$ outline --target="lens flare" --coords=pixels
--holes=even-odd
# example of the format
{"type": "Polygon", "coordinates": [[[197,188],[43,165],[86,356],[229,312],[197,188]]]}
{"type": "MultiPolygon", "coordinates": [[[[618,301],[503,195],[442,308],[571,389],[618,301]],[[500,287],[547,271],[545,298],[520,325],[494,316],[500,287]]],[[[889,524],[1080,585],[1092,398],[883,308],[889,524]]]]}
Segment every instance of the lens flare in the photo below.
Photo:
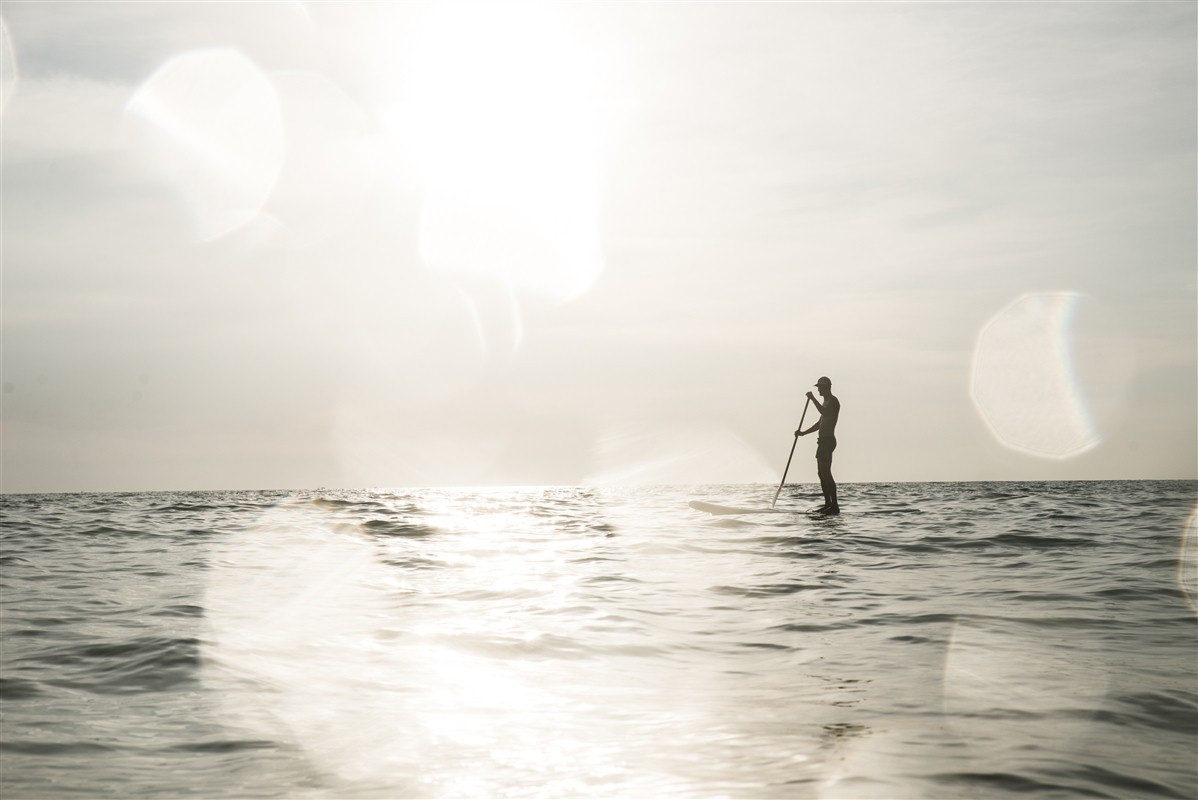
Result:
{"type": "Polygon", "coordinates": [[[311,72],[281,72],[270,75],[270,80],[278,98],[287,140],[286,158],[265,209],[284,228],[278,243],[293,249],[304,248],[326,240],[350,226],[362,210],[371,184],[372,161],[365,114],[349,96],[325,76],[311,72]]]}
{"type": "Polygon", "coordinates": [[[1183,536],[1179,555],[1178,574],[1178,584],[1191,610],[1198,616],[1198,507],[1188,519],[1183,536]]]}
{"type": "Polygon", "coordinates": [[[6,22],[0,17],[0,116],[5,111],[16,88],[18,79],[16,62],[12,39],[6,22]]]}
{"type": "MultiPolygon", "coordinates": [[[[1064,639],[1042,638],[986,628],[960,620],[953,628],[946,647],[943,673],[942,700],[946,720],[962,720],[970,717],[989,718],[995,725],[1011,720],[1027,729],[1050,708],[1103,708],[1109,693],[1111,672],[1103,642],[1077,633],[1064,639]]],[[[1093,722],[1085,717],[1067,721],[1057,718],[1043,734],[1058,740],[1080,739],[1086,736],[1093,722]]]]}
{"type": "Polygon", "coordinates": [[[138,89],[127,104],[127,130],[142,146],[141,151],[177,189],[191,210],[198,239],[207,241],[223,236],[257,218],[272,190],[283,164],[285,149],[283,124],[278,98],[272,84],[252,62],[232,49],[218,48],[190,52],[171,58],[138,89]]]}
{"type": "Polygon", "coordinates": [[[1076,456],[1096,446],[1102,439],[1095,430],[1075,375],[1072,357],[1072,320],[1083,296],[1070,292],[1026,294],[998,313],[983,328],[977,340],[973,361],[971,392],[977,410],[998,440],[1014,450],[1047,458],[1062,459],[1076,456]]]}
{"type": "Polygon", "coordinates": [[[359,702],[357,679],[398,668],[389,656],[388,644],[396,634],[387,623],[393,611],[391,576],[378,559],[375,549],[356,524],[336,518],[335,505],[293,498],[270,510],[253,528],[230,533],[212,549],[204,609],[209,632],[203,645],[203,681],[221,698],[226,721],[254,736],[298,743],[322,768],[350,779],[386,764],[395,754],[394,711],[400,692],[387,689],[389,682],[377,681],[367,703],[359,702]]]}
{"type": "Polygon", "coordinates": [[[577,608],[586,588],[563,566],[590,555],[599,538],[559,535],[552,522],[528,517],[526,500],[496,492],[473,506],[424,494],[429,526],[408,529],[395,518],[412,500],[378,492],[374,520],[344,513],[338,498],[292,496],[269,511],[252,528],[229,532],[214,544],[208,560],[202,681],[221,702],[222,720],[253,738],[296,746],[332,785],[332,796],[496,797],[516,786],[534,786],[547,796],[576,796],[614,776],[622,787],[635,780],[619,747],[624,721],[603,702],[605,692],[628,691],[623,675],[571,669],[571,681],[554,677],[553,664],[572,655],[568,624],[545,612],[577,608]],[[419,589],[389,562],[420,564],[428,557],[422,539],[437,535],[436,557],[447,565],[443,579],[419,589]],[[472,599],[494,592],[514,600],[482,615],[472,599]],[[439,775],[428,774],[429,763],[454,765],[439,775]]]}
{"type": "Polygon", "coordinates": [[[612,426],[597,441],[592,454],[594,468],[583,484],[602,486],[634,486],[638,485],[768,483],[777,481],[777,471],[765,463],[761,455],[732,431],[716,426],[708,428],[646,421],[612,426]]]}

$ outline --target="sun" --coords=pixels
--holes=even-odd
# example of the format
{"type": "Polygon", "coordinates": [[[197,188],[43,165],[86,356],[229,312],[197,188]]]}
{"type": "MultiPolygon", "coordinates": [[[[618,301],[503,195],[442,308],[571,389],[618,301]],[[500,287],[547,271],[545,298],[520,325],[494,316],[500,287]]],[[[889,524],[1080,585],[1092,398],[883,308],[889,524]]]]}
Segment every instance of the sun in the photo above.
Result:
{"type": "Polygon", "coordinates": [[[601,268],[599,233],[599,167],[602,114],[596,59],[586,43],[551,4],[434,3],[424,8],[406,67],[406,101],[402,123],[407,159],[421,184],[420,254],[428,268],[501,281],[516,290],[563,302],[582,293],[593,283],[601,268]]]}

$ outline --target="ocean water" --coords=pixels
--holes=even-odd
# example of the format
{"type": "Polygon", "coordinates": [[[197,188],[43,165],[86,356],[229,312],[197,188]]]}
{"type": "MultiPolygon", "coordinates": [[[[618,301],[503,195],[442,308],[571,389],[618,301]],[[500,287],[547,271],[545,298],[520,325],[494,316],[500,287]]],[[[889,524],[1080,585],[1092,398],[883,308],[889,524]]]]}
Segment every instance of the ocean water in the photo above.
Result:
{"type": "Polygon", "coordinates": [[[1198,640],[1195,512],[1198,482],[849,484],[841,487],[843,516],[812,519],[801,510],[816,503],[814,486],[788,486],[774,514],[716,517],[688,508],[689,499],[742,506],[768,506],[775,486],[26,495],[2,497],[2,699],[0,793],[4,798],[437,798],[441,797],[794,798],[1193,798],[1198,796],[1198,640]]]}

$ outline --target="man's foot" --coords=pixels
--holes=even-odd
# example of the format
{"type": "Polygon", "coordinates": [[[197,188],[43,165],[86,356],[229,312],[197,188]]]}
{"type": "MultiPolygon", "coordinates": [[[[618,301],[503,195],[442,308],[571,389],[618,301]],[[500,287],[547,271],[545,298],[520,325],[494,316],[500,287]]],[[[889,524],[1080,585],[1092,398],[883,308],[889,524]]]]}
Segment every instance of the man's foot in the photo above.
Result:
{"type": "Polygon", "coordinates": [[[818,509],[816,513],[827,516],[840,515],[840,510],[838,505],[829,505],[818,509]]]}

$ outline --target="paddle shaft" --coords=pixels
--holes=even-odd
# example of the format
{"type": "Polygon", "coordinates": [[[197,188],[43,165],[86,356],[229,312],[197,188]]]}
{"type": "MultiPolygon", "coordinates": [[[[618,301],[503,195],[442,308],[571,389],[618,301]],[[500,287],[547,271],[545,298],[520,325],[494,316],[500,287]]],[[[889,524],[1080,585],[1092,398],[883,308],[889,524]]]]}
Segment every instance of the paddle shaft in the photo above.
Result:
{"type": "Polygon", "coordinates": [[[801,416],[800,424],[796,430],[792,446],[781,481],[770,508],[773,508],[784,485],[785,481],[794,453],[799,435],[799,431],[801,431],[806,411],[810,403],[811,399],[809,395],[801,416]]]}

